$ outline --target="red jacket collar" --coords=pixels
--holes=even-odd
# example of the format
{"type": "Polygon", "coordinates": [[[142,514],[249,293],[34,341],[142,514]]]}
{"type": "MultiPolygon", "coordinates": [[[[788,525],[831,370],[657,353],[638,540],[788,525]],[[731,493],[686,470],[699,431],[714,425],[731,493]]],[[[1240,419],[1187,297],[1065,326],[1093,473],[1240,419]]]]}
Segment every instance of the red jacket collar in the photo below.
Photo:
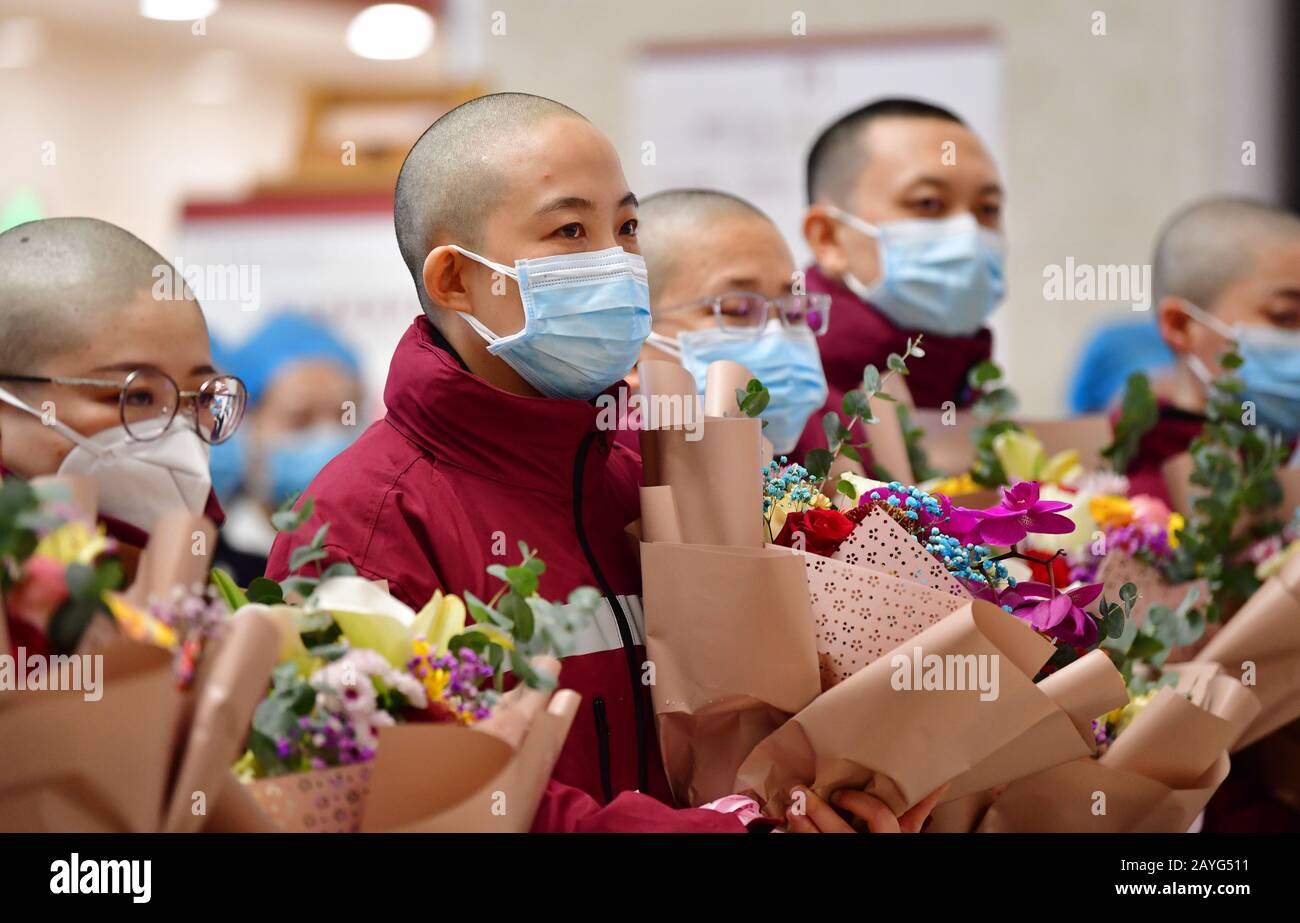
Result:
{"type": "MultiPolygon", "coordinates": [[[[864,365],[873,363],[883,372],[889,353],[904,353],[908,339],[922,332],[898,327],[872,304],[862,301],[839,280],[825,274],[814,264],[805,271],[808,292],[828,293],[832,299],[828,330],[818,341],[826,377],[833,391],[845,392],[860,386],[864,365]]],[[[925,357],[908,361],[913,374],[906,380],[916,406],[928,408],[940,407],[946,401],[954,401],[960,406],[967,406],[971,396],[966,380],[969,369],[992,355],[992,333],[987,327],[967,336],[949,336],[923,332],[925,357]]]]}
{"type": "MultiPolygon", "coordinates": [[[[480,475],[527,488],[568,494],[572,488],[572,467],[578,445],[586,434],[597,430],[598,409],[592,402],[516,395],[494,386],[465,370],[449,352],[435,344],[427,318],[418,317],[400,340],[392,360],[384,394],[388,422],[404,436],[440,462],[475,471],[480,475]]],[[[595,445],[608,452],[613,433],[600,432],[595,445]]],[[[619,381],[605,391],[611,395],[626,384],[619,381]]]]}

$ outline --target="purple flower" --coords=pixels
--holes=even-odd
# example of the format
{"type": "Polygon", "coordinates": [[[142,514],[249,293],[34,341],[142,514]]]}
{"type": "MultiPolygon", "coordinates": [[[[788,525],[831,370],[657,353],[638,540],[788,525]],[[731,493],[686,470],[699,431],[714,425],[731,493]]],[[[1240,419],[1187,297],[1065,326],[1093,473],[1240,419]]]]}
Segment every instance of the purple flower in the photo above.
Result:
{"type": "Polygon", "coordinates": [[[1097,583],[1076,588],[1067,592],[1054,594],[1050,585],[1022,581],[1016,589],[1025,601],[1014,609],[1013,614],[1026,621],[1034,628],[1059,641],[1089,648],[1099,639],[1100,631],[1097,621],[1083,609],[1102,593],[1103,584],[1097,583]]]}
{"type": "Polygon", "coordinates": [[[1066,534],[1074,531],[1074,523],[1067,517],[1060,515],[1060,511],[1071,508],[1071,504],[1063,501],[1040,500],[1039,483],[1031,481],[1022,481],[1011,487],[1002,487],[1000,505],[981,511],[963,511],[975,513],[980,519],[966,536],[967,541],[1003,546],[1012,546],[1023,540],[1029,533],[1066,534]]]}

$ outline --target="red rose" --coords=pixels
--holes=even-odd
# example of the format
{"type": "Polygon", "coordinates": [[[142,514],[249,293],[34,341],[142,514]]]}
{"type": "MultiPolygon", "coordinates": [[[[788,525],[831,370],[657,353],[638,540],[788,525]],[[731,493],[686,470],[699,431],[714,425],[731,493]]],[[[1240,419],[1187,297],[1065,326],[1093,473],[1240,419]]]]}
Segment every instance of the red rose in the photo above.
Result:
{"type": "Polygon", "coordinates": [[[795,534],[800,533],[803,537],[802,549],[821,556],[831,556],[855,528],[855,523],[837,509],[813,509],[788,514],[780,533],[774,543],[788,547],[795,547],[795,534]]]}

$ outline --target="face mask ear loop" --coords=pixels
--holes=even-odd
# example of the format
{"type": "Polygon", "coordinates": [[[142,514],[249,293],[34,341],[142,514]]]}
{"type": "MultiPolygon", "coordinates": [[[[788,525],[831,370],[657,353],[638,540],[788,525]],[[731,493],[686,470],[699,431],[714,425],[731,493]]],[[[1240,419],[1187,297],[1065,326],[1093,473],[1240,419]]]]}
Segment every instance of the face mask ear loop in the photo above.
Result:
{"type": "MultiPolygon", "coordinates": [[[[104,456],[107,451],[86,438],[79,433],[62,423],[55,418],[52,422],[45,424],[70,441],[97,456],[104,456]]],[[[44,415],[4,388],[0,388],[0,400],[39,419],[44,423],[44,415]]]]}
{"type": "MultiPolygon", "coordinates": [[[[490,260],[480,255],[455,244],[449,244],[448,246],[464,256],[512,279],[518,281],[518,273],[515,269],[490,260]]],[[[470,314],[463,312],[457,312],[486,343],[492,345],[501,338],[488,328],[480,321],[470,314]]]]}
{"type": "Polygon", "coordinates": [[[881,232],[878,227],[855,215],[833,205],[827,205],[826,210],[838,221],[878,240],[881,236],[881,232]]]}
{"type": "Polygon", "coordinates": [[[1188,300],[1184,298],[1182,302],[1184,313],[1194,320],[1225,338],[1234,342],[1238,339],[1237,331],[1225,324],[1221,320],[1188,300]]]}
{"type": "Polygon", "coordinates": [[[676,340],[653,331],[647,337],[646,344],[654,347],[669,356],[680,361],[682,358],[682,352],[680,346],[676,340]]]}

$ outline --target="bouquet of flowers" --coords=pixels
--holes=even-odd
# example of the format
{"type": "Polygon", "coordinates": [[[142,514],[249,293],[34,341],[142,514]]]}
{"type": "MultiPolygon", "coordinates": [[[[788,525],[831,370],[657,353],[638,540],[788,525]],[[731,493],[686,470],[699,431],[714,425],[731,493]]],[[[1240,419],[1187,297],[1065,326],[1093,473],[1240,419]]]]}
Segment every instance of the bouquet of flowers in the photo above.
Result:
{"type": "MultiPolygon", "coordinates": [[[[290,577],[283,585],[262,578],[243,591],[219,577],[221,591],[239,611],[261,611],[280,626],[279,662],[272,671],[270,689],[254,711],[244,754],[234,766],[237,775],[279,829],[306,831],[500,829],[527,830],[578,703],[573,692],[551,697],[559,671],[558,657],[568,651],[573,633],[593,615],[600,598],[592,588],[575,589],[565,604],[548,602],[536,594],[544,563],[522,542],[518,564],[488,568],[503,586],[489,601],[436,592],[418,614],[344,565],[327,570],[323,578],[290,577]],[[507,673],[519,681],[520,689],[504,692],[507,673]],[[495,813],[495,798],[510,806],[495,813]]],[[[304,564],[324,542],[324,530],[294,561],[304,564]]],[[[310,502],[293,515],[299,522],[310,514],[310,502]]]]}
{"type": "MultiPolygon", "coordinates": [[[[106,580],[94,597],[80,596],[75,621],[83,631],[75,653],[28,653],[22,667],[48,662],[46,683],[26,683],[26,691],[0,693],[0,727],[6,740],[20,743],[0,769],[0,827],[16,830],[135,831],[190,831],[199,829],[225,810],[229,764],[240,743],[230,729],[246,721],[270,669],[275,627],[253,615],[231,618],[228,611],[191,598],[194,587],[204,585],[214,528],[210,522],[181,511],[155,524],[130,589],[120,594],[102,587],[117,581],[106,580]],[[112,613],[86,632],[86,624],[100,613],[112,613]]],[[[101,545],[86,523],[94,523],[93,491],[82,483],[59,497],[75,496],[81,516],[43,536],[50,558],[101,545]]],[[[41,510],[34,522],[66,514],[41,510]]],[[[80,579],[70,565],[66,573],[70,583],[80,579]]],[[[54,609],[55,619],[69,610],[54,609]]]]}
{"type": "Polygon", "coordinates": [[[106,591],[119,587],[124,579],[122,567],[115,555],[115,544],[93,518],[92,483],[68,479],[27,482],[12,478],[0,483],[0,632],[10,640],[0,646],[0,652],[9,654],[11,644],[36,655],[73,653],[95,613],[107,614],[103,598],[106,591]]]}

